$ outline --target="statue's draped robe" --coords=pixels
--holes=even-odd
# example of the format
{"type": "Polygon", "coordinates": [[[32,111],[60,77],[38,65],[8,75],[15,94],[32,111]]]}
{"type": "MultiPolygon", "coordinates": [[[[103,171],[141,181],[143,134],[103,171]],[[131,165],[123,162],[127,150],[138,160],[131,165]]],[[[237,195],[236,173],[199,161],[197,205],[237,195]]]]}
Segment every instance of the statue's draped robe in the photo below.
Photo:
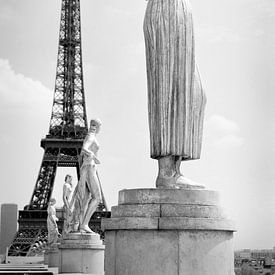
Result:
{"type": "MultiPolygon", "coordinates": [[[[64,221],[62,234],[65,235],[69,233],[71,229],[72,220],[72,216],[71,209],[68,209],[67,205],[64,203],[63,209],[64,213],[64,221]]],[[[70,195],[72,191],[72,186],[70,184],[66,183],[63,186],[63,196],[64,194],[67,198],[68,201],[70,196],[70,195]]]]}
{"type": "Polygon", "coordinates": [[[149,124],[150,130],[151,158],[158,158],[171,155],[178,156],[182,156],[183,160],[200,158],[204,108],[206,100],[202,87],[199,74],[195,64],[194,49],[194,40],[192,16],[188,1],[184,0],[149,0],[144,21],[144,31],[146,50],[148,93],[149,124]]]}
{"type": "Polygon", "coordinates": [[[56,211],[54,206],[50,205],[49,205],[47,209],[47,215],[48,213],[47,221],[48,239],[48,245],[50,245],[54,243],[57,243],[58,237],[58,232],[54,220],[56,221],[58,220],[56,216],[56,211]]]}

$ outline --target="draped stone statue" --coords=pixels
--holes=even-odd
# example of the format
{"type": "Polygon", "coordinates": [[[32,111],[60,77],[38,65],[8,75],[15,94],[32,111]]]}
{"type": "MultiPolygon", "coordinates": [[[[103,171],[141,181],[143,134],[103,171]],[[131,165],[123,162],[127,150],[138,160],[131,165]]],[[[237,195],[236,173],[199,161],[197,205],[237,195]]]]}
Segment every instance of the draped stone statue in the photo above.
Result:
{"type": "Polygon", "coordinates": [[[70,198],[72,191],[73,187],[72,182],[72,176],[68,174],[68,175],[65,176],[65,182],[63,186],[63,199],[64,207],[63,205],[64,215],[64,221],[63,230],[62,234],[64,235],[70,232],[70,229],[72,225],[72,204],[71,206],[72,200],[71,201],[70,198]]]}
{"type": "Polygon", "coordinates": [[[57,242],[59,235],[60,235],[58,229],[57,223],[58,219],[56,215],[56,210],[54,205],[56,204],[56,200],[53,198],[52,197],[49,201],[49,204],[47,210],[47,215],[48,213],[47,220],[48,239],[48,245],[50,246],[57,242]]]}
{"type": "Polygon", "coordinates": [[[206,100],[202,86],[199,73],[195,63],[194,46],[194,37],[192,16],[188,0],[149,0],[147,6],[144,22],[144,31],[146,51],[147,76],[150,141],[151,157],[158,160],[159,170],[158,176],[156,182],[156,186],[162,188],[188,188],[192,182],[185,177],[180,171],[180,167],[181,161],[197,159],[200,158],[204,110],[206,100]]]}
{"type": "Polygon", "coordinates": [[[99,182],[97,174],[97,166],[100,162],[97,156],[99,145],[96,136],[100,129],[101,123],[99,119],[92,119],[90,122],[90,128],[88,133],[83,143],[82,149],[80,157],[80,178],[76,187],[75,188],[72,199],[70,208],[72,209],[72,219],[69,227],[68,232],[95,233],[89,228],[88,224],[92,215],[96,210],[101,200],[101,194],[99,182]]]}

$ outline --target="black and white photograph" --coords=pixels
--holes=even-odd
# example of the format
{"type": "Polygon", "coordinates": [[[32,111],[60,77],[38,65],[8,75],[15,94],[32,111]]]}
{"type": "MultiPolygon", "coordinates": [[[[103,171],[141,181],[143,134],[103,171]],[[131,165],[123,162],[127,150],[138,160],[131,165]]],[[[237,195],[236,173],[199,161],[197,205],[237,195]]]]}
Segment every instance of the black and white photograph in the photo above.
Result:
{"type": "Polygon", "coordinates": [[[180,275],[275,275],[275,117],[275,0],[269,0],[54,0],[0,0],[0,153],[0,274],[180,275]]]}

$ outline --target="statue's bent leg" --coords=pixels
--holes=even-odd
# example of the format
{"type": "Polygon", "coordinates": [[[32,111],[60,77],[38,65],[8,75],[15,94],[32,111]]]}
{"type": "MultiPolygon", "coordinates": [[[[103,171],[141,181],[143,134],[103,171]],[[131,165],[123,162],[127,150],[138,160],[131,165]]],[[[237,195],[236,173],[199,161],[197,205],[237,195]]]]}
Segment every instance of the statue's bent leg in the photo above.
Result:
{"type": "Polygon", "coordinates": [[[94,232],[88,226],[91,217],[96,210],[101,200],[100,191],[99,185],[95,168],[90,168],[87,174],[87,186],[89,191],[91,195],[91,198],[88,204],[84,217],[82,224],[80,226],[80,230],[90,233],[94,232]]]}

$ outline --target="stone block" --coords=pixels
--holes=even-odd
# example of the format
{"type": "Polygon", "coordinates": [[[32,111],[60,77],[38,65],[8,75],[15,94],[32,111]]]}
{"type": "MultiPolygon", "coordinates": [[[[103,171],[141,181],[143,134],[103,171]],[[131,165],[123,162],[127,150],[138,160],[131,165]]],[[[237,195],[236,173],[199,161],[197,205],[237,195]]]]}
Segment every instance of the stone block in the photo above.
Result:
{"type": "Polygon", "coordinates": [[[235,226],[233,222],[229,220],[225,219],[202,218],[196,218],[176,217],[163,217],[159,219],[159,227],[157,227],[161,230],[211,230],[230,231],[235,231],[235,226]]]}
{"type": "MultiPolygon", "coordinates": [[[[115,231],[108,231],[108,234],[105,234],[105,246],[109,248],[105,251],[104,263],[105,269],[108,270],[108,274],[116,274],[116,236],[117,232],[115,231]]],[[[104,274],[107,275],[107,273],[104,274]]]]}
{"type": "Polygon", "coordinates": [[[105,275],[122,275],[126,274],[143,275],[155,274],[162,275],[177,274],[178,266],[177,262],[178,260],[178,251],[177,232],[153,231],[142,231],[133,230],[129,231],[118,231],[116,234],[116,248],[114,256],[115,258],[115,268],[113,265],[110,270],[108,265],[106,266],[105,275]]]}
{"type": "Polygon", "coordinates": [[[91,274],[104,275],[104,249],[98,250],[100,249],[78,249],[74,247],[72,248],[61,248],[61,254],[60,258],[61,266],[61,273],[87,273],[91,274]]]}
{"type": "Polygon", "coordinates": [[[91,274],[104,275],[104,249],[105,247],[99,239],[99,235],[89,234],[80,234],[74,233],[72,234],[68,234],[65,238],[61,243],[59,247],[60,259],[60,264],[59,271],[62,273],[80,273],[91,274]]]}
{"type": "Polygon", "coordinates": [[[190,275],[234,275],[233,241],[233,236],[232,232],[202,231],[179,231],[179,274],[190,275]]]}
{"type": "Polygon", "coordinates": [[[223,211],[221,207],[216,206],[200,205],[189,205],[169,204],[162,204],[161,207],[161,217],[183,217],[204,218],[219,218],[217,219],[225,218],[226,216],[223,211]]]}
{"type": "Polygon", "coordinates": [[[98,234],[80,233],[68,233],[70,234],[65,234],[62,239],[63,241],[70,240],[68,241],[77,240],[78,242],[87,243],[91,243],[100,244],[103,242],[100,240],[100,236],[98,234]]]}
{"type": "Polygon", "coordinates": [[[138,204],[136,205],[121,205],[115,206],[111,208],[111,217],[156,217],[160,217],[160,205],[156,204],[138,204]]]}
{"type": "Polygon", "coordinates": [[[197,205],[219,205],[219,196],[218,192],[214,191],[204,190],[197,190],[175,189],[125,189],[120,191],[119,192],[119,205],[128,204],[184,204],[188,205],[192,204],[197,205]]]}
{"type": "Polygon", "coordinates": [[[106,246],[107,248],[105,262],[105,275],[122,275],[126,274],[145,275],[234,275],[233,256],[233,234],[229,231],[211,231],[205,230],[201,231],[195,230],[121,230],[117,231],[106,231],[106,246]]]}
{"type": "Polygon", "coordinates": [[[119,194],[119,205],[112,208],[112,218],[102,220],[102,228],[105,232],[106,255],[105,260],[105,275],[123,275],[127,274],[142,275],[234,275],[233,256],[233,233],[235,229],[233,222],[227,219],[219,204],[219,197],[217,192],[205,190],[183,190],[161,189],[135,189],[133,190],[122,190],[119,194]]]}
{"type": "Polygon", "coordinates": [[[55,267],[59,268],[60,264],[60,262],[59,247],[58,249],[59,244],[55,243],[57,244],[53,244],[45,251],[44,256],[44,260],[45,264],[46,264],[50,267],[55,267]]]}
{"type": "Polygon", "coordinates": [[[124,218],[118,218],[102,219],[101,227],[103,231],[108,230],[118,230],[125,229],[123,230],[142,229],[150,230],[153,229],[158,229],[158,218],[149,218],[131,217],[128,217],[124,218]]]}

